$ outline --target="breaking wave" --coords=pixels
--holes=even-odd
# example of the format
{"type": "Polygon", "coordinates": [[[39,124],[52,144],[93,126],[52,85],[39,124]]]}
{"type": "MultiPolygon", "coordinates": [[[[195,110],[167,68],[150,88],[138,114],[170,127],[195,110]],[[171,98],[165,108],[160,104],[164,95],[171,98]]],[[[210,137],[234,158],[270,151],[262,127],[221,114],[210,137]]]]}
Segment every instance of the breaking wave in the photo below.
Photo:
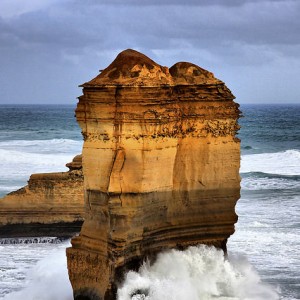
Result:
{"type": "Polygon", "coordinates": [[[292,149],[293,150],[288,150],[280,152],[272,153],[251,154],[242,156],[240,172],[242,173],[257,172],[261,172],[270,174],[291,175],[300,175],[300,150],[296,150],[292,149]]]}
{"type": "Polygon", "coordinates": [[[242,156],[240,172],[241,172],[242,180],[241,187],[245,190],[272,190],[291,189],[300,188],[300,150],[288,150],[281,152],[244,155],[242,156]]]}
{"type": "Polygon", "coordinates": [[[291,189],[300,188],[300,175],[287,175],[271,174],[260,172],[251,172],[247,173],[241,173],[242,178],[241,187],[245,190],[276,190],[291,189]]]}
{"type": "Polygon", "coordinates": [[[82,149],[82,142],[68,139],[54,139],[50,140],[34,140],[30,141],[22,140],[17,140],[5,142],[1,140],[0,145],[1,168],[0,171],[0,196],[15,190],[25,185],[31,174],[35,173],[58,172],[67,171],[65,164],[71,161],[75,155],[81,153],[82,149]]]}
{"type": "Polygon", "coordinates": [[[173,250],[158,255],[157,261],[151,266],[148,261],[140,268],[139,272],[135,272],[131,271],[127,273],[124,283],[118,290],[118,300],[159,300],[163,299],[168,300],[211,300],[216,299],[229,300],[244,300],[248,299],[255,300],[272,300],[279,299],[279,296],[275,289],[261,282],[260,278],[256,272],[245,258],[238,257],[230,258],[230,260],[225,259],[222,251],[211,247],[201,245],[196,247],[191,247],[184,251],[173,250]]]}
{"type": "MultiPolygon", "coordinates": [[[[236,256],[225,259],[222,251],[211,247],[201,245],[196,247],[191,247],[184,251],[173,250],[159,254],[156,262],[151,266],[148,261],[144,263],[139,272],[128,271],[124,282],[118,290],[117,300],[212,300],[218,299],[223,300],[274,300],[279,298],[277,291],[273,288],[263,283],[257,273],[245,258],[236,256]]],[[[68,277],[65,250],[66,243],[61,243],[58,249],[49,250],[50,253],[25,272],[25,287],[19,286],[18,290],[5,295],[3,300],[23,300],[25,295],[27,300],[51,300],[55,299],[68,300],[73,300],[72,289],[68,277]]]]}
{"type": "Polygon", "coordinates": [[[20,140],[0,141],[0,149],[17,151],[27,153],[43,154],[62,153],[72,153],[79,150],[81,152],[82,141],[78,141],[69,139],[51,139],[47,140],[20,140]]]}

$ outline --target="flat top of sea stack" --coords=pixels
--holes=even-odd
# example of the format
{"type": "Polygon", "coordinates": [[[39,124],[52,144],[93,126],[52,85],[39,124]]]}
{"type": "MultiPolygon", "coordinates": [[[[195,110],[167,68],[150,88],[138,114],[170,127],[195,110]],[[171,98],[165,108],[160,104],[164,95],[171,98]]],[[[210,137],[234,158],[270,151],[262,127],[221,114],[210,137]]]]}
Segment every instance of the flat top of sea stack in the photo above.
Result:
{"type": "Polygon", "coordinates": [[[130,49],[128,49],[121,52],[111,64],[96,77],[90,81],[83,84],[82,87],[121,86],[158,86],[191,85],[196,85],[219,84],[223,82],[214,77],[213,73],[201,68],[194,64],[186,62],[180,62],[175,64],[170,68],[162,66],[158,64],[145,55],[137,51],[130,49]]]}

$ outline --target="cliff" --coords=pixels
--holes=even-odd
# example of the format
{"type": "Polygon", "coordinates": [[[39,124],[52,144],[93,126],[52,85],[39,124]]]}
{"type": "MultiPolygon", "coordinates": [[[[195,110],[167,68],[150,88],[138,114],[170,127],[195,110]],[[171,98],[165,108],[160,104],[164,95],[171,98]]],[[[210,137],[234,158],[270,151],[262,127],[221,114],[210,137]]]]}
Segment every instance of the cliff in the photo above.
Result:
{"type": "Polygon", "coordinates": [[[31,175],[27,186],[9,194],[0,200],[0,237],[33,236],[71,236],[79,232],[83,221],[84,208],[83,181],[81,154],[74,158],[72,162],[67,164],[69,168],[68,172],[53,173],[35,174],[31,175]]]}
{"type": "Polygon", "coordinates": [[[237,220],[235,206],[240,194],[239,166],[240,162],[240,144],[236,136],[239,127],[237,123],[240,112],[232,94],[222,81],[215,78],[213,74],[191,63],[180,62],[170,68],[162,67],[144,55],[133,50],[127,50],[120,53],[112,64],[92,80],[82,85],[84,94],[79,97],[76,113],[77,120],[81,127],[84,139],[83,160],[85,199],[85,219],[80,235],[72,239],[72,247],[67,249],[69,277],[74,291],[74,299],[115,299],[116,282],[121,280],[125,270],[138,268],[141,262],[147,257],[151,259],[160,251],[171,248],[183,249],[190,245],[203,244],[213,245],[226,251],[226,240],[234,231],[234,224],[237,220]]]}

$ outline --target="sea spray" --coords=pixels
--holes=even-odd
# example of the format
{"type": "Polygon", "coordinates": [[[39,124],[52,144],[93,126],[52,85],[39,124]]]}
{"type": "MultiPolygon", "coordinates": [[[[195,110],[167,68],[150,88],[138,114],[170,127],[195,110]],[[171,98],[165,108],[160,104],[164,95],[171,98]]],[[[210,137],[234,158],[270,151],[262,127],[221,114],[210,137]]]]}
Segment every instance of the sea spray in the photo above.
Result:
{"type": "MultiPolygon", "coordinates": [[[[52,300],[56,299],[63,300],[73,300],[73,292],[69,281],[68,274],[65,250],[70,244],[69,242],[64,242],[60,244],[52,244],[57,248],[49,247],[49,254],[25,271],[25,281],[23,284],[23,288],[18,291],[15,291],[6,295],[1,299],[6,300],[52,300]]],[[[29,247],[27,251],[31,251],[29,247]]]]}
{"type": "MultiPolygon", "coordinates": [[[[197,247],[191,247],[184,251],[173,250],[159,254],[155,263],[151,265],[146,261],[138,273],[131,271],[127,273],[124,282],[118,291],[117,300],[123,300],[217,300],[274,300],[279,298],[275,290],[261,282],[259,276],[245,258],[235,256],[226,261],[223,252],[214,248],[201,245],[197,247]]],[[[24,287],[20,290],[6,295],[2,300],[51,300],[55,299],[64,300],[73,300],[72,289],[68,278],[65,249],[68,245],[64,242],[55,249],[51,250],[49,255],[44,258],[27,270],[24,287]]]]}
{"type": "Polygon", "coordinates": [[[279,299],[277,292],[269,286],[261,282],[260,278],[256,272],[249,263],[245,259],[236,257],[231,260],[225,259],[222,251],[211,247],[201,245],[197,247],[191,247],[184,251],[173,250],[159,254],[156,262],[151,266],[148,261],[144,263],[138,272],[131,271],[126,274],[125,281],[118,290],[118,300],[139,300],[143,299],[152,300],[208,300],[212,299],[259,300],[272,300],[279,299]]]}

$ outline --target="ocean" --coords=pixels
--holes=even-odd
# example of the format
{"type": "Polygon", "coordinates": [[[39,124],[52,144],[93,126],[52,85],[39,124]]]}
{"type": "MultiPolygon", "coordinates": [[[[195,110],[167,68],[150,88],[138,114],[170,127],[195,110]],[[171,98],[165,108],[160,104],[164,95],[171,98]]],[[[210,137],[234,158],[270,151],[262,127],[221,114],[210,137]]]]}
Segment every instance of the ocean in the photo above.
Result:
{"type": "MultiPolygon", "coordinates": [[[[228,241],[228,261],[217,249],[200,246],[192,247],[185,251],[171,251],[161,254],[153,265],[144,264],[139,273],[129,272],[118,291],[118,300],[140,299],[193,300],[219,299],[228,300],[266,300],[278,299],[291,300],[300,299],[300,105],[285,105],[242,105],[243,118],[239,121],[241,128],[240,133],[242,154],[241,167],[242,187],[241,196],[236,208],[239,217],[235,233],[228,241]]],[[[0,196],[24,186],[32,173],[66,171],[65,164],[82,151],[82,140],[79,128],[74,117],[75,106],[35,105],[0,105],[0,196]]],[[[25,299],[30,300],[72,300],[72,290],[68,279],[66,263],[65,248],[69,246],[69,241],[51,237],[38,238],[0,239],[0,299],[11,300],[25,299]]]]}

